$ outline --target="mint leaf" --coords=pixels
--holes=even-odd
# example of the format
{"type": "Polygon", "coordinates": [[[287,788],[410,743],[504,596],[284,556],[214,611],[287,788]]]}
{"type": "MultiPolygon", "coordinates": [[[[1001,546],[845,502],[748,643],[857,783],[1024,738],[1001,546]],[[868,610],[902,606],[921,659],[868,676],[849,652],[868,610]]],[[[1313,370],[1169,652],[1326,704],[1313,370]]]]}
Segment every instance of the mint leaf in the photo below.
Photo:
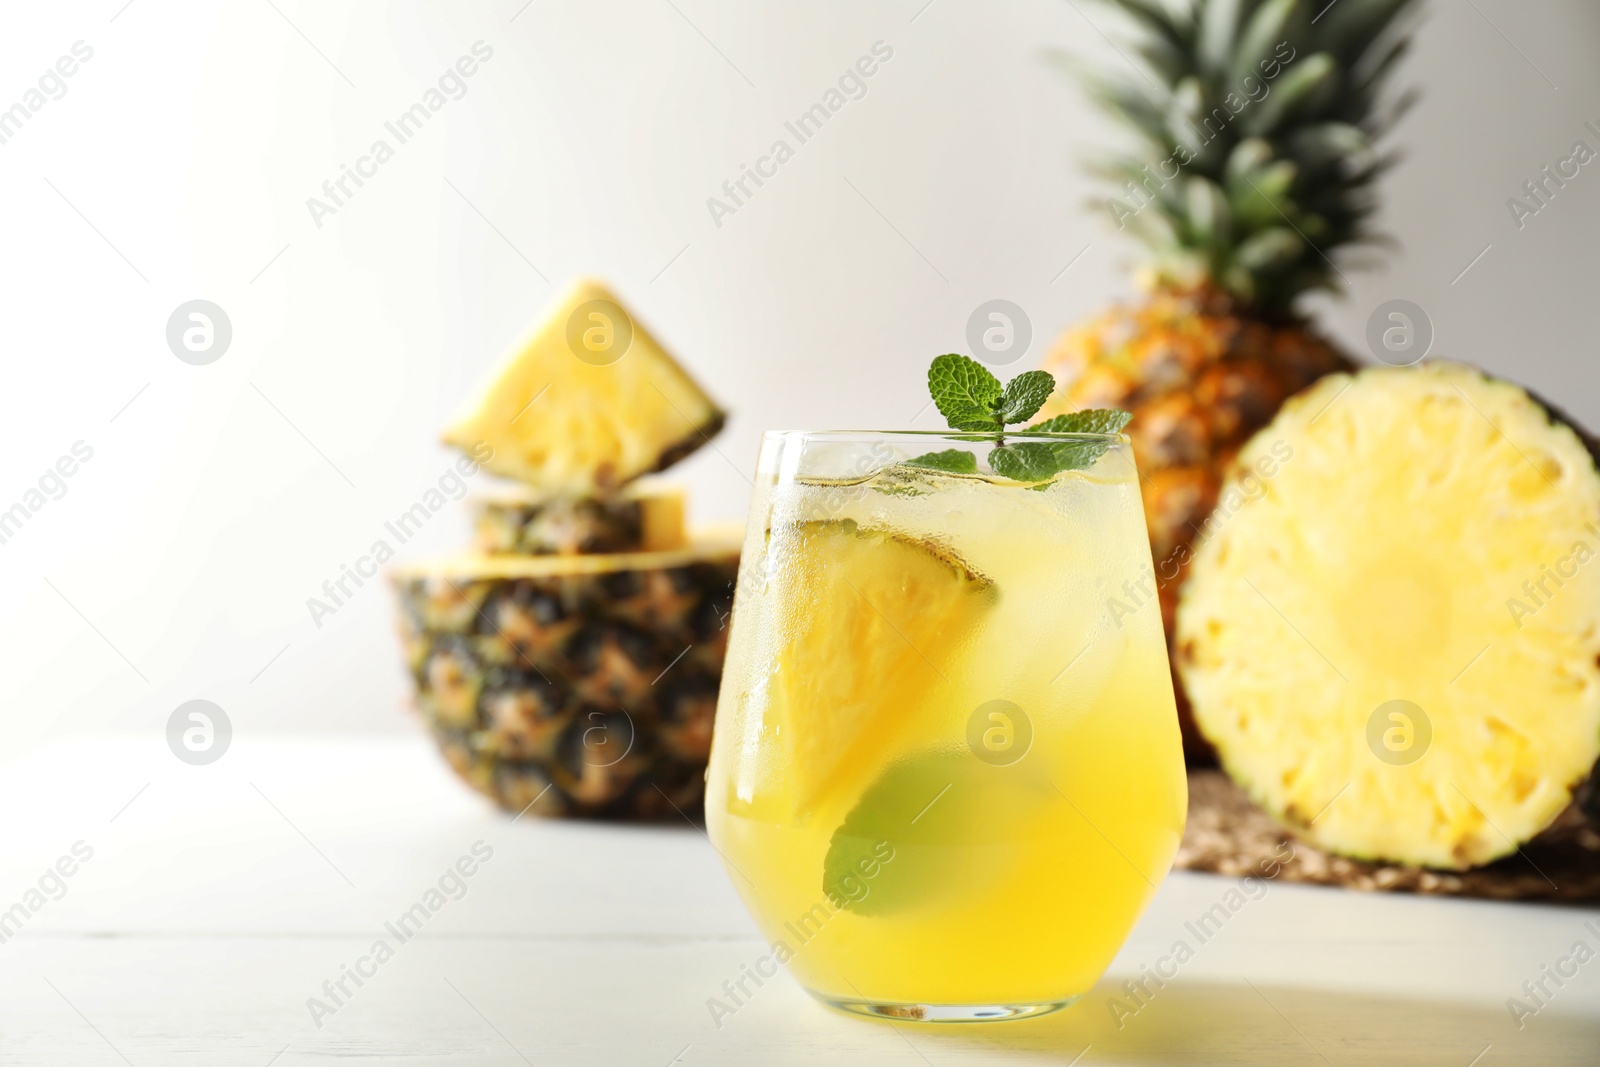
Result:
{"type": "Polygon", "coordinates": [[[1089,409],[1056,416],[1027,428],[1027,432],[1112,434],[1121,432],[1132,419],[1131,413],[1118,409],[1089,409]]]}
{"type": "MultiPolygon", "coordinates": [[[[823,864],[822,889],[833,906],[865,916],[888,914],[940,897],[949,891],[949,871],[940,871],[939,856],[930,856],[928,846],[958,843],[950,838],[962,836],[963,815],[972,809],[975,799],[969,783],[958,789],[957,779],[970,777],[975,769],[991,769],[973,757],[932,752],[891,766],[867,789],[832,836],[823,864]]],[[[963,856],[947,853],[944,865],[962,865],[963,856]]]]}
{"type": "Polygon", "coordinates": [[[921,455],[905,462],[904,466],[937,470],[953,473],[970,474],[977,473],[977,459],[972,453],[959,449],[950,449],[921,455]]]}
{"type": "Polygon", "coordinates": [[[996,377],[980,364],[968,357],[957,354],[946,354],[935,358],[929,369],[928,384],[934,403],[952,428],[967,431],[999,431],[1004,425],[995,415],[1004,390],[996,377]]]}
{"type": "Polygon", "coordinates": [[[1040,482],[1047,480],[1060,471],[1076,466],[1072,458],[1064,454],[1064,450],[1074,446],[1045,442],[1022,442],[998,446],[990,452],[989,463],[993,470],[1003,476],[1017,481],[1040,482]]]}
{"type": "MultiPolygon", "coordinates": [[[[1089,468],[1110,448],[1111,441],[1103,437],[1087,437],[1081,440],[1047,441],[1021,441],[1000,445],[990,452],[989,464],[997,473],[1016,480],[1042,483],[1063,471],[1089,468]]],[[[1133,417],[1128,412],[1117,409],[1091,409],[1057,416],[1026,428],[1026,433],[1047,433],[1107,435],[1119,433],[1133,417]]]]}
{"type": "Polygon", "coordinates": [[[1011,424],[1023,422],[1032,417],[1049,398],[1055,388],[1054,378],[1047,372],[1039,370],[1024,372],[1005,385],[998,417],[1002,422],[1011,424]]]}
{"type": "MultiPolygon", "coordinates": [[[[1120,433],[1132,417],[1128,412],[1114,409],[1093,409],[1059,415],[1028,428],[1025,432],[1094,435],[1081,440],[1004,442],[1006,424],[1018,424],[1034,416],[1055,390],[1054,378],[1046,371],[1025,371],[1003,386],[989,370],[969,357],[954,353],[937,356],[929,367],[928,382],[933,401],[954,430],[989,436],[996,444],[988,459],[993,470],[1006,478],[1036,483],[1039,489],[1060,471],[1090,468],[1111,446],[1109,435],[1120,433]]],[[[956,473],[977,473],[976,461],[970,453],[954,449],[919,456],[904,465],[956,473]]]]}
{"type": "Polygon", "coordinates": [[[1005,477],[1020,481],[1044,482],[1063,471],[1088,469],[1110,448],[1110,441],[1090,438],[1085,440],[1056,442],[1024,441],[1001,445],[990,451],[989,464],[993,470],[1005,477]]]}
{"type": "Polygon", "coordinates": [[[1024,764],[997,767],[983,762],[969,752],[929,751],[890,766],[868,787],[833,835],[823,863],[822,888],[832,905],[867,917],[899,913],[971,892],[980,880],[1004,877],[1007,872],[995,869],[1005,855],[1015,853],[1007,845],[1038,836],[1037,820],[1050,806],[1055,793],[1024,764]]]}

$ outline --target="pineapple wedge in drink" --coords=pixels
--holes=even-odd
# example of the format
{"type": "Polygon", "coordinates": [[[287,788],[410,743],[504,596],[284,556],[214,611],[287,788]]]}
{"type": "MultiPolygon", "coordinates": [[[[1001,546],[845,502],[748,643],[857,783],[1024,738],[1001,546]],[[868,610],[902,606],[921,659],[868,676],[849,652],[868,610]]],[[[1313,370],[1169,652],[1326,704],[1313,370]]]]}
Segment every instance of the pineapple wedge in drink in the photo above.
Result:
{"type": "Polygon", "coordinates": [[[768,549],[781,557],[768,560],[769,595],[800,608],[780,625],[785,635],[769,680],[767,696],[775,728],[790,739],[787,754],[795,811],[803,815],[869,775],[884,750],[894,750],[898,737],[915,721],[906,711],[926,703],[941,678],[925,664],[942,660],[964,641],[996,601],[992,583],[934,545],[882,528],[863,527],[852,519],[798,521],[768,549]],[[852,608],[844,612],[813,611],[826,603],[852,608]]]}
{"type": "Polygon", "coordinates": [[[1181,749],[1136,475],[1125,439],[1105,437],[1109,449],[1093,466],[1034,481],[1005,478],[974,461],[971,473],[945,473],[895,461],[941,447],[971,448],[971,438],[892,434],[769,434],[761,454],[707,784],[707,828],[776,954],[808,990],[835,1007],[912,1018],[1016,1017],[1054,1009],[1094,985],[1167,870],[1181,838],[1186,799],[1181,749]],[[1150,590],[1144,607],[1114,621],[1110,602],[1128,584],[1150,590]]]}
{"type": "Polygon", "coordinates": [[[1416,369],[1377,368],[1329,378],[1295,399],[1241,451],[1228,491],[1250,501],[1206,526],[1178,614],[1178,662],[1200,726],[1230,773],[1261,806],[1320,848],[1360,858],[1449,869],[1474,867],[1511,853],[1558,818],[1600,756],[1600,486],[1591,444],[1520,388],[1458,364],[1432,363],[1416,369]],[[1255,475],[1264,460],[1279,464],[1270,479],[1255,475]]]}

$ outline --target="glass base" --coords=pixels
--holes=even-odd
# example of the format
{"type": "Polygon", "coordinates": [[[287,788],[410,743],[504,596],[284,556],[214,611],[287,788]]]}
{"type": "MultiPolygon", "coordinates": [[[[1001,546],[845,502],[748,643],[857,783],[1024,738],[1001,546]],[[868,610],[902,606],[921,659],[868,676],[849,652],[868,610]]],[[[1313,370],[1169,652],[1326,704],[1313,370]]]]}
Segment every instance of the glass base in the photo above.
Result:
{"type": "Polygon", "coordinates": [[[930,1023],[970,1023],[1040,1017],[1065,1008],[1076,1002],[1077,996],[1057,1001],[1017,1004],[963,1005],[871,1002],[857,999],[838,999],[814,993],[817,1000],[841,1011],[872,1018],[930,1023]]]}

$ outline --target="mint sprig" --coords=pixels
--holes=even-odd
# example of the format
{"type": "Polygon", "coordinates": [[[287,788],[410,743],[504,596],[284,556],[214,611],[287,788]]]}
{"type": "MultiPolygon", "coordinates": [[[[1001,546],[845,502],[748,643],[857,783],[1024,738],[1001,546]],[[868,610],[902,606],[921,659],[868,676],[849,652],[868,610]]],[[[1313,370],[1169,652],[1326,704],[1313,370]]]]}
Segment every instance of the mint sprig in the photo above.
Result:
{"type": "Polygon", "coordinates": [[[971,453],[958,448],[925,454],[906,462],[905,466],[937,470],[950,473],[969,474],[977,474],[977,460],[971,453]]]}
{"type": "Polygon", "coordinates": [[[1002,423],[1016,424],[1025,422],[1036,414],[1054,391],[1056,386],[1054,379],[1049,373],[1041,370],[1027,371],[1008,382],[1002,396],[1003,404],[998,416],[1002,423]]]}
{"type": "Polygon", "coordinates": [[[1029,432],[1107,434],[1120,433],[1132,419],[1131,413],[1118,409],[1089,409],[1059,415],[1029,427],[1029,432]]]}
{"type": "Polygon", "coordinates": [[[956,354],[935,357],[928,372],[928,384],[934,403],[952,428],[967,431],[988,431],[1001,429],[1003,425],[996,416],[1005,391],[998,379],[979,363],[956,354]]]}
{"type": "Polygon", "coordinates": [[[1051,375],[1043,371],[1027,371],[1003,387],[997,378],[978,362],[957,353],[938,356],[931,364],[928,376],[929,388],[936,406],[952,428],[970,432],[1001,432],[1005,425],[1023,422],[1034,415],[1054,391],[1055,383],[1051,375]]]}
{"type": "MultiPolygon", "coordinates": [[[[1053,376],[1042,370],[1024,372],[1003,386],[987,368],[966,356],[954,353],[937,356],[929,367],[928,382],[933,401],[952,429],[992,438],[996,444],[988,459],[994,472],[1014,480],[1041,483],[1066,470],[1088,469],[1110,448],[1108,440],[1042,441],[1005,442],[1006,426],[1023,423],[1036,414],[1056,389],[1053,376]]],[[[1118,409],[1094,409],[1059,415],[1027,428],[1025,432],[1100,435],[1119,434],[1133,416],[1118,409]]],[[[964,474],[976,473],[976,458],[964,450],[952,449],[920,456],[907,462],[907,466],[964,474]]]]}
{"type": "Polygon", "coordinates": [[[967,751],[932,750],[917,753],[888,766],[864,791],[832,835],[823,861],[821,887],[830,904],[865,918],[907,914],[970,896],[1009,876],[1004,856],[1037,841],[1040,813],[1060,800],[1035,765],[996,766],[983,762],[967,751]]]}
{"type": "Polygon", "coordinates": [[[1009,777],[967,753],[925,752],[892,765],[869,785],[833,834],[822,867],[822,891],[835,907],[866,917],[894,914],[933,904],[958,892],[968,851],[989,841],[973,797],[988,796],[1009,777]]]}

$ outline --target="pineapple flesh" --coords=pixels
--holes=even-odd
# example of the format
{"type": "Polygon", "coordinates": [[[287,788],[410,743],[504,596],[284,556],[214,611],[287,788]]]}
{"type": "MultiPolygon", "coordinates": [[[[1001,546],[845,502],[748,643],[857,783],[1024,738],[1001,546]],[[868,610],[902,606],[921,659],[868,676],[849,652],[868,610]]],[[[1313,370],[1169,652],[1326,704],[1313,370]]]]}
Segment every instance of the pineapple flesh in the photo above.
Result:
{"type": "Polygon", "coordinates": [[[1520,388],[1458,365],[1434,362],[1417,369],[1379,368],[1330,377],[1291,401],[1238,455],[1226,490],[1242,502],[1206,526],[1177,613],[1178,664],[1198,723],[1232,777],[1267,811],[1320,848],[1353,857],[1460,870],[1508,855],[1557,819],[1600,758],[1600,481],[1590,443],[1520,388]]]}
{"type": "Polygon", "coordinates": [[[762,691],[768,704],[767,715],[784,743],[795,813],[805,815],[844,784],[869,779],[884,751],[895,751],[900,740],[918,727],[918,714],[937,704],[929,698],[940,677],[925,666],[942,661],[972,636],[999,598],[993,583],[938,546],[902,534],[858,525],[854,520],[809,521],[780,535],[781,550],[769,558],[763,592],[750,600],[750,610],[793,614],[768,623],[780,635],[762,691]]]}
{"type": "Polygon", "coordinates": [[[581,278],[559,299],[532,333],[515,346],[478,396],[445,432],[444,442],[467,450],[484,441],[494,448],[486,469],[548,493],[577,497],[609,493],[644,474],[662,470],[698,449],[722,428],[725,414],[601,282],[581,278]]]}
{"type": "Polygon", "coordinates": [[[636,480],[673,464],[710,440],[725,421],[720,409],[601,282],[580,278],[513,350],[444,437],[446,442],[490,457],[482,466],[523,485],[473,502],[476,552],[403,566],[392,577],[400,604],[400,633],[419,711],[453,769],[467,782],[511,810],[541,814],[641,819],[685,817],[700,806],[741,539],[736,529],[687,538],[683,491],[636,480]]]}
{"type": "MultiPolygon", "coordinates": [[[[1108,182],[1106,208],[1117,226],[1146,245],[1151,265],[1141,273],[1144,301],[1114,309],[1064,334],[1042,364],[1060,384],[1039,418],[1091,407],[1128,409],[1170,646],[1177,597],[1186,577],[1195,535],[1216,505],[1224,473],[1242,444],[1271,419],[1286,399],[1321,377],[1353,366],[1295,307],[1303,293],[1341,287],[1352,247],[1376,241],[1370,229],[1376,181],[1390,164],[1377,147],[1408,102],[1388,99],[1385,85],[1407,47],[1405,27],[1416,0],[1103,0],[1123,16],[1138,75],[1118,67],[1103,76],[1068,60],[1094,101],[1131,134],[1129,151],[1100,160],[1094,170],[1108,182]]],[[[1206,746],[1189,719],[1180,686],[1179,712],[1191,761],[1207,759],[1206,746]]]]}

